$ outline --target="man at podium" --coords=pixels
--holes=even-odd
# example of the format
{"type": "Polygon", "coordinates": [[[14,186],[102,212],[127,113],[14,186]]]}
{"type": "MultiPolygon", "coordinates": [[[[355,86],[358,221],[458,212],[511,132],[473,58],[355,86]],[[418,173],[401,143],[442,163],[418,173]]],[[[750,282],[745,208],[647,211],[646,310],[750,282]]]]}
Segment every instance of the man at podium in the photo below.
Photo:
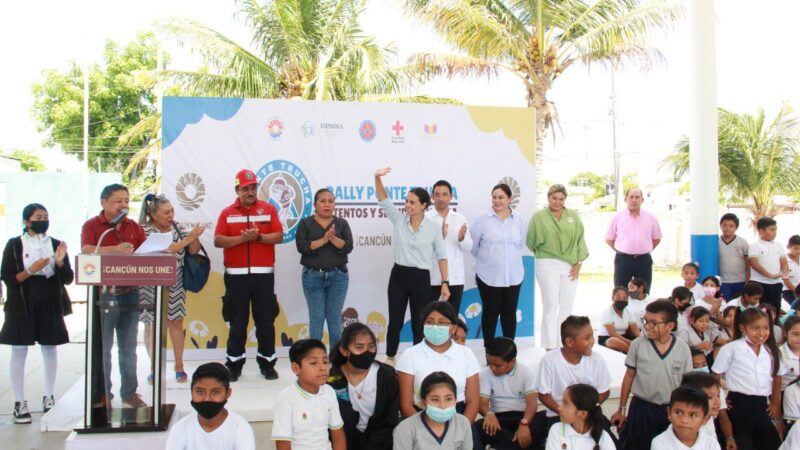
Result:
{"type": "MultiPolygon", "coordinates": [[[[100,308],[101,314],[103,375],[94,377],[92,399],[99,399],[99,406],[110,407],[113,396],[111,392],[111,349],[116,333],[121,384],[119,391],[123,404],[133,407],[143,407],[147,406],[137,392],[138,385],[137,374],[137,356],[136,352],[139,310],[139,296],[137,287],[104,286],[100,290],[100,308]]],[[[96,216],[86,221],[83,226],[81,240],[83,253],[118,254],[130,254],[145,241],[145,234],[140,225],[126,217],[129,204],[129,193],[126,186],[119,184],[110,184],[103,189],[101,195],[102,211],[96,216]],[[112,231],[105,236],[101,247],[97,248],[101,234],[113,227],[112,231]]]]}
{"type": "Polygon", "coordinates": [[[274,367],[276,362],[274,320],[278,313],[278,307],[274,292],[274,278],[275,244],[283,242],[283,230],[276,208],[268,202],[257,199],[258,179],[252,171],[244,169],[237,173],[235,180],[236,201],[221,212],[215,229],[214,246],[223,249],[225,272],[225,296],[223,300],[223,318],[230,326],[227,348],[226,364],[231,376],[231,381],[236,381],[241,374],[246,359],[245,348],[247,329],[251,308],[256,329],[256,337],[258,342],[257,361],[262,375],[269,380],[277,379],[278,375],[274,367]]]}

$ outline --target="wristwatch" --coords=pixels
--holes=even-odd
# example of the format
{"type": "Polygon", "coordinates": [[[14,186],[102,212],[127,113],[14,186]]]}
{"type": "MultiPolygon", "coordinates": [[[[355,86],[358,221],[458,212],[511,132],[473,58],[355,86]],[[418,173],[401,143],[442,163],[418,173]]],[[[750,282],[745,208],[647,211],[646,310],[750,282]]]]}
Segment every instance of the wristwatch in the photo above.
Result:
{"type": "Polygon", "coordinates": [[[520,424],[526,426],[530,425],[529,424],[529,421],[526,419],[524,418],[520,420],[520,424]]]}
{"type": "Polygon", "coordinates": [[[449,281],[445,280],[444,279],[441,283],[441,285],[448,285],[449,288],[449,281]]]}

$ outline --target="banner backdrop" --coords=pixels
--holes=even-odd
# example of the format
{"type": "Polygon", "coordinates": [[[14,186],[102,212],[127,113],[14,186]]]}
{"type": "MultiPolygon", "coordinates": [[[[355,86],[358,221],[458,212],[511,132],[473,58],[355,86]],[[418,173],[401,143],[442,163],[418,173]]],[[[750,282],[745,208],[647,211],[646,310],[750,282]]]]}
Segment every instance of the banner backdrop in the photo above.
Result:
{"type": "MultiPolygon", "coordinates": [[[[301,268],[294,238],[299,219],[313,214],[313,192],[325,186],[333,191],[336,198],[336,215],[348,220],[354,236],[354,249],[349,258],[350,283],[342,318],[345,325],[357,320],[369,324],[383,345],[387,326],[387,284],[393,261],[392,225],[378,206],[373,183],[375,169],[390,166],[393,171],[383,179],[389,194],[400,210],[409,189],[418,186],[429,189],[436,180],[447,179],[454,187],[454,207],[471,221],[491,208],[491,187],[503,181],[513,189],[513,206],[527,222],[535,208],[534,133],[534,111],[527,109],[432,105],[167,97],[163,100],[163,193],[173,201],[179,223],[208,225],[201,239],[212,260],[212,273],[205,289],[197,295],[189,293],[187,301],[187,350],[215,350],[211,352],[188,352],[187,357],[207,357],[224,352],[228,331],[220,313],[223,282],[222,251],[213,247],[213,232],[220,211],[235,200],[234,176],[242,167],[255,171],[259,180],[259,198],[275,205],[284,228],[284,243],[276,247],[275,290],[281,310],[276,322],[277,345],[289,346],[294,340],[308,336],[308,312],[300,281],[301,268]]],[[[470,339],[482,338],[480,323],[482,309],[474,278],[475,258],[466,255],[467,280],[460,313],[468,326],[470,339]]],[[[533,257],[524,256],[525,276],[519,301],[517,336],[533,336],[533,257]]],[[[411,335],[408,315],[400,339],[410,343],[411,335]]],[[[255,347],[255,336],[251,320],[248,347],[255,347]]]]}

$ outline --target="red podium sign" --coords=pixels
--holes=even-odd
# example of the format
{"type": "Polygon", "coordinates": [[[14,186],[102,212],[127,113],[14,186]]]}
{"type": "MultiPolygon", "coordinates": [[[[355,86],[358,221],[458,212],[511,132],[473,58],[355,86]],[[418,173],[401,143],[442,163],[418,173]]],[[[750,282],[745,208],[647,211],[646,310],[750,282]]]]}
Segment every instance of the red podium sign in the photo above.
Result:
{"type": "Polygon", "coordinates": [[[177,279],[176,268],[176,259],[174,255],[154,255],[78,254],[76,258],[76,284],[83,285],[124,286],[171,286],[175,284],[177,279]]]}

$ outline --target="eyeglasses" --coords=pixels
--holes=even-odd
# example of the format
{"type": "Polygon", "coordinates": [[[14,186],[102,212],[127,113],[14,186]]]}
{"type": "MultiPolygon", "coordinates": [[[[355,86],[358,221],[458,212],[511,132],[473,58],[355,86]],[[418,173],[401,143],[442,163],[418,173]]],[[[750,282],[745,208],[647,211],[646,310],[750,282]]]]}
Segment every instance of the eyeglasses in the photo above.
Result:
{"type": "Polygon", "coordinates": [[[670,323],[668,322],[660,322],[652,320],[647,321],[644,317],[640,319],[642,325],[645,327],[650,327],[654,328],[659,325],[670,323]]]}
{"type": "Polygon", "coordinates": [[[427,321],[423,324],[426,325],[446,326],[449,326],[454,325],[450,322],[446,322],[442,321],[439,322],[427,321]]]}

